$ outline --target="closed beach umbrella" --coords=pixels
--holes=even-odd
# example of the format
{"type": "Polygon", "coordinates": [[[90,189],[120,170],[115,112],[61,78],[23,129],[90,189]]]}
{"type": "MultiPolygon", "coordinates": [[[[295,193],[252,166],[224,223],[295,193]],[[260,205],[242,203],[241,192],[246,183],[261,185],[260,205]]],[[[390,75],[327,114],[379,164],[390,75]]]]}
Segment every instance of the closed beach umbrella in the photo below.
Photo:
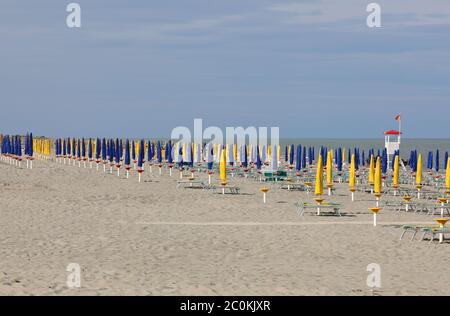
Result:
{"type": "Polygon", "coordinates": [[[427,164],[427,168],[428,170],[432,170],[433,168],[433,154],[430,150],[428,154],[427,164]]]}
{"type": "Polygon", "coordinates": [[[107,155],[106,140],[104,137],[102,141],[101,148],[102,160],[105,161],[107,160],[107,155]]]}
{"type": "Polygon", "coordinates": [[[305,169],[307,164],[307,155],[306,148],[304,145],[302,153],[302,168],[305,169]]]}
{"type": "Polygon", "coordinates": [[[262,165],[259,152],[259,147],[257,147],[256,160],[256,166],[257,170],[261,170],[261,165],[262,165]]]}
{"type": "Polygon", "coordinates": [[[292,165],[293,165],[294,161],[294,146],[295,145],[291,144],[290,151],[289,164],[292,165]]]}
{"type": "Polygon", "coordinates": [[[130,150],[130,143],[128,139],[126,139],[125,144],[125,156],[124,163],[127,169],[130,165],[131,163],[130,150]]]}
{"type": "Polygon", "coordinates": [[[299,171],[301,170],[301,145],[297,145],[296,158],[296,170],[299,171]]]}
{"type": "Polygon", "coordinates": [[[379,156],[377,159],[375,170],[374,189],[374,193],[377,194],[381,194],[382,180],[381,160],[381,159],[379,156]]]}
{"type": "Polygon", "coordinates": [[[372,154],[370,157],[369,175],[369,184],[374,184],[375,167],[374,157],[372,154]]]}
{"type": "Polygon", "coordinates": [[[247,149],[247,145],[244,145],[243,147],[242,156],[243,154],[243,159],[242,164],[243,162],[243,167],[246,168],[248,167],[248,162],[247,149]]]}
{"type": "Polygon", "coordinates": [[[388,163],[387,156],[387,151],[385,148],[382,153],[382,174],[386,174],[387,172],[387,167],[388,163]]]}
{"type": "Polygon", "coordinates": [[[167,144],[167,155],[166,153],[168,163],[171,164],[173,163],[172,149],[172,145],[170,141],[167,144]]]}
{"type": "Polygon", "coordinates": [[[212,170],[213,164],[213,149],[210,143],[209,145],[208,143],[207,148],[207,166],[208,170],[212,170]]]}
{"type": "Polygon", "coordinates": [[[225,149],[222,149],[220,161],[220,167],[219,165],[220,173],[220,179],[222,182],[226,182],[227,178],[226,171],[226,154],[225,149]]]}
{"type": "MultiPolygon", "coordinates": [[[[70,159],[72,151],[71,150],[71,140],[69,137],[67,140],[66,146],[67,144],[67,151],[66,149],[67,154],[69,157],[70,159]]],[[[70,165],[70,160],[69,163],[70,165]]]]}
{"type": "Polygon", "coordinates": [[[336,159],[337,167],[339,172],[342,172],[343,168],[342,154],[342,150],[340,147],[337,151],[337,155],[336,159]]]}
{"type": "Polygon", "coordinates": [[[161,144],[159,140],[158,139],[157,146],[157,157],[158,163],[162,163],[162,155],[161,144]]]}
{"type": "Polygon", "coordinates": [[[421,185],[422,183],[422,155],[423,154],[419,153],[417,161],[416,181],[416,185],[421,185]]]}
{"type": "Polygon", "coordinates": [[[99,162],[101,153],[101,142],[99,138],[96,139],[95,152],[95,159],[98,163],[99,162]]]}
{"type": "Polygon", "coordinates": [[[114,159],[117,167],[120,163],[120,160],[121,156],[119,142],[116,140],[114,156],[114,159]]]}
{"type": "Polygon", "coordinates": [[[85,158],[86,156],[86,151],[85,140],[83,137],[81,143],[81,147],[82,157],[85,158]]]}
{"type": "Polygon", "coordinates": [[[450,191],[450,156],[448,159],[447,157],[446,172],[446,176],[445,180],[446,188],[447,191],[450,191]]]}
{"type": "Polygon", "coordinates": [[[317,196],[323,195],[323,159],[321,155],[319,155],[317,165],[316,175],[315,184],[315,195],[319,195],[317,196]]]}
{"type": "Polygon", "coordinates": [[[132,157],[131,157],[134,163],[136,163],[136,145],[134,141],[132,141],[132,145],[130,146],[132,146],[131,153],[132,157]]]}
{"type": "Polygon", "coordinates": [[[355,156],[353,155],[351,159],[349,174],[349,185],[350,189],[354,189],[356,185],[356,177],[355,160],[355,156]]]}
{"type": "Polygon", "coordinates": [[[289,157],[290,153],[288,147],[289,146],[285,146],[285,161],[286,163],[289,162],[289,157]]]}
{"type": "Polygon", "coordinates": [[[326,179],[328,188],[332,187],[333,185],[333,177],[332,158],[332,152],[330,149],[327,154],[326,174],[326,179]]]}
{"type": "Polygon", "coordinates": [[[88,144],[88,157],[91,161],[93,157],[93,149],[92,144],[92,140],[90,137],[88,144]]]}
{"type": "Polygon", "coordinates": [[[435,165],[435,169],[438,174],[440,167],[440,151],[438,150],[436,151],[436,155],[435,160],[436,158],[435,165]]]}
{"type": "Polygon", "coordinates": [[[393,167],[394,170],[393,175],[393,187],[396,188],[398,187],[399,183],[399,170],[400,172],[399,163],[399,157],[400,156],[396,155],[395,156],[393,167]]]}

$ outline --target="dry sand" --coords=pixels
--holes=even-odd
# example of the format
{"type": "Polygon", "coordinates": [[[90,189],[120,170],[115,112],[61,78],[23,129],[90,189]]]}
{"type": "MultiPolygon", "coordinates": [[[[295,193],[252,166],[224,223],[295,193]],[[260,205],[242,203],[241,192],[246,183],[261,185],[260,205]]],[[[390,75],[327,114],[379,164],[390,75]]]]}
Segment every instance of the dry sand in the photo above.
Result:
{"type": "Polygon", "coordinates": [[[433,223],[433,216],[382,210],[379,216],[380,227],[371,227],[372,216],[367,209],[375,203],[369,194],[356,193],[357,202],[351,203],[346,185],[338,185],[337,195],[326,200],[345,203],[345,217],[297,215],[294,203],[299,200],[312,201],[304,192],[282,190],[274,188],[268,193],[267,204],[262,204],[261,183],[251,179],[228,179],[241,188],[243,195],[222,194],[193,189],[176,188],[178,171],[171,177],[146,170],[142,183],[138,183],[136,175],[127,180],[123,172],[120,177],[89,169],[57,164],[53,162],[35,161],[33,170],[21,169],[0,162],[0,294],[5,295],[374,295],[366,283],[368,263],[378,263],[381,268],[382,287],[374,293],[380,295],[450,295],[450,241],[442,244],[399,239],[402,223],[433,223]],[[66,269],[69,263],[78,263],[81,268],[81,288],[69,289],[66,282],[69,273],[66,269]]]}

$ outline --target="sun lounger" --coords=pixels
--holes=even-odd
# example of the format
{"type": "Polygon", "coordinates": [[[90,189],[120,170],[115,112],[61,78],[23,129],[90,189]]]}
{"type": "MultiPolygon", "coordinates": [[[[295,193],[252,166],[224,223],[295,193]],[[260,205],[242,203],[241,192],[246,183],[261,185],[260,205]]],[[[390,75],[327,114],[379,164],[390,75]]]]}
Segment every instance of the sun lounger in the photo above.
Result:
{"type": "Polygon", "coordinates": [[[178,180],[177,183],[177,188],[182,188],[180,187],[189,188],[204,188],[204,181],[200,180],[178,180]]]}
{"type": "Polygon", "coordinates": [[[231,194],[239,194],[240,192],[240,188],[236,186],[228,186],[228,185],[223,188],[222,186],[217,186],[213,184],[209,185],[206,185],[204,186],[204,190],[211,191],[215,191],[220,188],[221,192],[224,188],[226,193],[227,192],[231,194]]]}
{"type": "MultiPolygon", "coordinates": [[[[331,212],[335,214],[335,215],[342,216],[341,213],[342,205],[335,203],[323,203],[320,207],[320,213],[327,213],[331,212]]],[[[319,207],[318,205],[313,204],[305,202],[299,202],[295,204],[297,209],[297,213],[299,216],[303,216],[306,210],[312,210],[317,211],[319,207]]]]}
{"type": "Polygon", "coordinates": [[[446,227],[442,228],[437,226],[409,225],[405,225],[401,228],[403,229],[402,233],[400,237],[400,240],[402,240],[406,233],[409,232],[413,234],[410,241],[414,240],[417,233],[422,232],[422,236],[420,240],[424,240],[424,239],[427,235],[431,235],[430,242],[434,240],[436,236],[442,233],[445,237],[445,234],[450,234],[450,228],[446,227]]]}

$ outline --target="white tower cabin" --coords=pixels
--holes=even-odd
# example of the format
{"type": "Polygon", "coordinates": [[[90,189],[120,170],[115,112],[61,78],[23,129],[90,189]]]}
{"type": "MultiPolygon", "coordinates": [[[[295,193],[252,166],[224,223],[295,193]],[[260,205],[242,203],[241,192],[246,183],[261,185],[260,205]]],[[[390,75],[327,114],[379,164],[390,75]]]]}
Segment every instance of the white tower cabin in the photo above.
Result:
{"type": "Polygon", "coordinates": [[[388,161],[388,166],[390,167],[393,156],[394,155],[396,151],[400,149],[401,139],[402,132],[395,130],[389,130],[384,133],[385,137],[385,147],[387,151],[388,161]]]}

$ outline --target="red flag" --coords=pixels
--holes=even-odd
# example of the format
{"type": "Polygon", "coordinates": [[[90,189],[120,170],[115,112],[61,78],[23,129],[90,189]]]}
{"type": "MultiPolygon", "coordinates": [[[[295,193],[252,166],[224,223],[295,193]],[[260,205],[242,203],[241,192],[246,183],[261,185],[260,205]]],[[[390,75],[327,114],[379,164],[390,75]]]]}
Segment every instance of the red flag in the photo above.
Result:
{"type": "Polygon", "coordinates": [[[396,116],[395,119],[396,121],[400,121],[401,119],[401,115],[400,114],[396,116]]]}

